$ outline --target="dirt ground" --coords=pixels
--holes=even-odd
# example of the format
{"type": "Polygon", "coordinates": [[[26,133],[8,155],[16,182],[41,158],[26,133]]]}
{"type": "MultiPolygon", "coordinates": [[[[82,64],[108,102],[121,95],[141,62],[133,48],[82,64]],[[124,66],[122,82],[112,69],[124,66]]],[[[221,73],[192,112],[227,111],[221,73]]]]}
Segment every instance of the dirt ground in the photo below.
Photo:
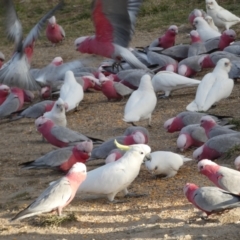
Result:
{"type": "MultiPolygon", "coordinates": [[[[23,240],[30,239],[49,240],[94,239],[219,239],[239,239],[240,209],[235,209],[218,216],[213,216],[206,222],[200,219],[194,222],[189,222],[190,218],[199,216],[199,212],[185,199],[182,189],[186,182],[191,182],[201,186],[208,186],[212,185],[208,180],[197,172],[196,162],[192,161],[185,164],[174,178],[166,179],[154,179],[143,165],[140,174],[130,186],[128,190],[139,193],[148,193],[147,197],[137,198],[131,198],[128,202],[120,204],[108,204],[105,198],[90,199],[85,196],[78,196],[64,210],[68,220],[59,224],[52,220],[52,214],[47,214],[22,220],[9,224],[9,219],[29,204],[47,187],[49,182],[59,178],[63,174],[49,170],[21,170],[18,164],[27,161],[33,160],[56,148],[41,141],[41,137],[36,131],[33,120],[23,119],[15,122],[4,120],[0,122],[0,207],[0,239],[9,240],[23,240]]],[[[108,102],[105,96],[100,92],[86,92],[78,111],[67,115],[68,127],[86,134],[98,137],[106,140],[111,137],[121,135],[129,125],[122,121],[124,107],[127,99],[119,102],[108,102]]],[[[148,129],[150,133],[150,144],[152,151],[161,150],[168,150],[179,153],[176,144],[178,133],[170,134],[165,132],[163,122],[185,110],[186,105],[194,98],[196,88],[175,91],[169,99],[159,99],[152,117],[152,127],[148,129]]],[[[47,64],[56,56],[62,56],[65,62],[78,58],[87,58],[93,67],[102,61],[99,57],[86,55],[82,56],[74,50],[73,39],[67,39],[64,43],[54,48],[43,39],[37,43],[33,61],[33,67],[42,67],[47,64]]],[[[240,83],[236,82],[233,92],[229,98],[220,102],[216,107],[208,112],[221,115],[231,115],[239,120],[240,114],[239,103],[240,83]]],[[[150,33],[137,33],[131,46],[143,46],[159,35],[158,31],[150,33]]],[[[189,29],[181,27],[177,43],[188,42],[186,35],[189,29]]],[[[229,166],[233,166],[233,156],[231,159],[220,160],[216,162],[229,166]]],[[[3,45],[0,49],[9,57],[12,50],[3,45]]],[[[87,164],[88,171],[94,168],[101,160],[87,164]]],[[[191,157],[194,148],[183,153],[186,157],[191,157]]],[[[147,127],[147,121],[139,123],[142,127],[147,127]]],[[[196,78],[201,79],[201,73],[196,78]]]]}

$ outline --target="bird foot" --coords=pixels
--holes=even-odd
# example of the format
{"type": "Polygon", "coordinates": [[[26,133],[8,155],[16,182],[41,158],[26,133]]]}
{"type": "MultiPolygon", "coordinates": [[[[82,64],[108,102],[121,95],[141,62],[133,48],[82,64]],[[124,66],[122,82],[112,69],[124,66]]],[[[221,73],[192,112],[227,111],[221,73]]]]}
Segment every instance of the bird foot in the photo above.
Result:
{"type": "Polygon", "coordinates": [[[112,68],[113,72],[115,68],[119,73],[120,69],[123,70],[123,68],[121,64],[121,62],[115,62],[112,64],[112,68]]]}
{"type": "Polygon", "coordinates": [[[128,198],[132,197],[137,198],[146,196],[150,195],[147,193],[143,193],[139,194],[135,193],[127,193],[124,197],[128,198]]]}
{"type": "Polygon", "coordinates": [[[169,96],[167,96],[164,94],[160,94],[159,96],[158,94],[158,99],[169,99],[169,96]]]}

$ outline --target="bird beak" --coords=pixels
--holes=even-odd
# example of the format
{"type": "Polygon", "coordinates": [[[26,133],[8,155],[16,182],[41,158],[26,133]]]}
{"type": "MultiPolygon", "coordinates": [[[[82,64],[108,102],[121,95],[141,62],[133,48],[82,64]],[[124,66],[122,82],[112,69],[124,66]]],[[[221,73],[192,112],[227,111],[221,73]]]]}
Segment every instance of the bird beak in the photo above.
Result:
{"type": "Polygon", "coordinates": [[[145,155],[143,162],[148,161],[152,160],[151,159],[151,157],[150,153],[149,153],[145,155]]]}

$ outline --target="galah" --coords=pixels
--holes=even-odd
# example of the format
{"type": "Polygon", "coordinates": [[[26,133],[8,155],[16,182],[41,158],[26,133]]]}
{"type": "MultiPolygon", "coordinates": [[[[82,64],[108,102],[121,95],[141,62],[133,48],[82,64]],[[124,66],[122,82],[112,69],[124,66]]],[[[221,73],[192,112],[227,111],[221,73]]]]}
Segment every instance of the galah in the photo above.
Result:
{"type": "Polygon", "coordinates": [[[119,72],[115,75],[112,75],[114,79],[114,81],[119,82],[120,82],[126,86],[134,90],[135,90],[139,87],[140,81],[143,75],[145,75],[147,72],[145,70],[139,69],[132,69],[130,70],[123,70],[119,72]]]}
{"type": "Polygon", "coordinates": [[[14,86],[11,90],[10,94],[8,95],[6,99],[0,107],[0,119],[6,117],[10,116],[13,113],[22,109],[24,102],[24,97],[23,90],[15,87],[14,86]]]}
{"type": "Polygon", "coordinates": [[[49,41],[54,44],[61,42],[65,37],[65,32],[63,28],[58,24],[57,23],[56,18],[57,17],[53,16],[52,17],[48,19],[48,24],[46,30],[46,36],[49,41]]]}
{"type": "Polygon", "coordinates": [[[207,217],[210,215],[215,213],[218,214],[225,211],[225,210],[235,208],[240,206],[240,197],[215,187],[200,187],[200,188],[196,185],[192,183],[187,183],[184,187],[184,194],[188,200],[190,202],[197,208],[206,213],[207,217]]]}
{"type": "Polygon", "coordinates": [[[90,37],[88,36],[81,37],[75,40],[76,49],[82,53],[86,53],[99,55],[105,57],[114,59],[118,62],[122,59],[129,63],[133,68],[147,69],[147,67],[143,64],[128,50],[128,46],[132,36],[136,19],[136,16],[142,3],[142,0],[135,0],[131,1],[127,0],[123,0],[119,2],[113,1],[97,0],[93,2],[92,19],[93,19],[95,30],[95,35],[90,37]]]}
{"type": "Polygon", "coordinates": [[[7,34],[9,39],[15,41],[15,46],[14,53],[12,57],[5,65],[5,67],[0,69],[0,82],[7,85],[11,87],[18,87],[23,89],[32,90],[38,90],[40,87],[33,77],[30,72],[30,65],[25,51],[25,49],[32,46],[39,36],[44,24],[50,16],[52,16],[56,10],[58,10],[62,5],[62,1],[55,7],[51,10],[35,25],[29,33],[25,40],[23,42],[23,35],[22,26],[15,10],[12,0],[5,0],[4,4],[6,15],[6,22],[7,34]]]}
{"type": "Polygon", "coordinates": [[[123,99],[124,96],[126,96],[130,95],[133,91],[132,89],[126,86],[120,82],[115,82],[113,81],[113,77],[107,76],[109,77],[106,77],[102,74],[99,75],[99,80],[101,85],[101,89],[102,93],[106,96],[108,100],[118,100],[123,99]]]}
{"type": "Polygon", "coordinates": [[[198,124],[191,124],[182,128],[177,139],[177,147],[182,151],[186,150],[187,149],[192,146],[198,147],[203,145],[208,139],[208,138],[203,127],[202,127],[198,124]]]}
{"type": "MultiPolygon", "coordinates": [[[[200,124],[200,121],[203,116],[209,115],[210,114],[194,112],[189,112],[185,111],[178,114],[177,116],[167,120],[164,124],[164,128],[169,132],[172,133],[178,131],[179,131],[184,127],[191,124],[200,124]]],[[[211,115],[209,116],[213,117],[216,122],[221,125],[225,125],[230,121],[229,116],[223,116],[211,115]]]]}
{"type": "MultiPolygon", "coordinates": [[[[229,30],[225,30],[221,35],[220,37],[213,38],[208,40],[204,42],[204,45],[206,49],[206,53],[210,53],[214,51],[223,51],[224,49],[235,41],[236,37],[236,33],[234,30],[230,29],[229,30]]],[[[212,54],[213,56],[220,53],[221,52],[217,52],[219,53],[212,54]]],[[[213,61],[216,63],[217,60],[213,61]]],[[[228,58],[227,55],[226,57],[228,58]]]]}
{"type": "Polygon", "coordinates": [[[229,59],[224,58],[219,60],[216,66],[213,71],[213,72],[206,74],[198,86],[195,98],[191,103],[187,105],[186,109],[189,111],[208,111],[212,106],[213,105],[221,100],[226,98],[229,97],[232,92],[234,85],[234,84],[233,80],[229,78],[228,74],[231,68],[231,63],[229,59]]]}
{"type": "Polygon", "coordinates": [[[5,60],[5,57],[3,53],[1,51],[0,54],[0,69],[1,69],[5,60]]]}
{"type": "Polygon", "coordinates": [[[126,152],[126,151],[116,148],[112,150],[111,150],[109,154],[108,155],[105,160],[105,164],[106,164],[116,161],[122,157],[126,152]]]}
{"type": "Polygon", "coordinates": [[[201,38],[202,41],[206,41],[212,38],[214,38],[222,35],[221,34],[221,33],[212,29],[209,25],[204,18],[200,17],[198,17],[194,19],[193,24],[196,28],[196,30],[199,34],[201,38]]]}
{"type": "MultiPolygon", "coordinates": [[[[97,83],[98,81],[99,83],[99,80],[93,76],[89,75],[85,75],[81,77],[80,78],[82,82],[82,87],[84,92],[88,91],[86,90],[93,88],[94,90],[97,83]]],[[[75,77],[76,81],[79,83],[80,83],[79,81],[79,77],[75,77]]]]}
{"type": "Polygon", "coordinates": [[[204,58],[203,57],[202,55],[197,55],[195,56],[189,57],[183,60],[178,63],[178,68],[177,70],[178,74],[187,77],[192,77],[196,75],[198,71],[199,73],[202,69],[201,65],[199,63],[200,59],[204,58]]]}
{"type": "Polygon", "coordinates": [[[60,90],[60,98],[65,102],[67,107],[66,110],[67,112],[72,110],[78,107],[79,104],[82,100],[84,96],[84,94],[82,86],[78,83],[77,83],[73,73],[72,71],[67,71],[65,74],[64,80],[64,84],[62,86],[60,90]]]}
{"type": "Polygon", "coordinates": [[[18,220],[48,212],[57,211],[58,215],[61,216],[63,208],[67,206],[71,202],[75,196],[76,192],[78,188],[86,178],[87,174],[86,172],[86,168],[85,164],[81,163],[75,163],[66,175],[53,183],[44,191],[40,195],[40,196],[25,209],[20,212],[14,217],[10,221],[18,220]]]}
{"type": "Polygon", "coordinates": [[[90,156],[89,160],[100,159],[105,159],[112,150],[116,148],[116,146],[114,142],[115,138],[120,144],[126,145],[141,144],[145,144],[149,141],[141,131],[136,131],[130,135],[124,136],[120,136],[112,138],[111,138],[100,145],[94,148],[91,153],[91,158],[90,156]]]}
{"type": "Polygon", "coordinates": [[[191,79],[180,75],[173,72],[167,71],[161,71],[159,72],[153,76],[152,80],[152,84],[155,92],[163,91],[164,93],[164,97],[169,97],[171,94],[171,92],[180,89],[190,87],[198,86],[200,82],[199,80],[191,79]]]}
{"type": "Polygon", "coordinates": [[[150,172],[155,175],[160,175],[165,177],[163,178],[167,178],[174,177],[177,173],[179,169],[184,163],[185,162],[192,160],[192,159],[186,157],[172,152],[166,151],[155,151],[150,154],[151,156],[151,160],[147,161],[145,161],[145,165],[146,167],[149,171],[150,172]]]}
{"type": "Polygon", "coordinates": [[[152,85],[151,78],[148,74],[145,74],[141,79],[140,85],[139,85],[138,89],[133,92],[129,98],[125,106],[124,111],[124,116],[123,120],[130,123],[135,124],[132,122],[137,122],[143,120],[148,120],[148,125],[152,124],[151,123],[151,117],[157,103],[157,98],[152,85]]]}
{"type": "Polygon", "coordinates": [[[213,0],[205,0],[206,6],[207,14],[212,17],[214,22],[217,27],[223,27],[227,29],[228,29],[232,26],[238,23],[240,23],[240,18],[235,15],[226,9],[218,5],[217,1],[213,0]]]}
{"type": "Polygon", "coordinates": [[[221,166],[207,159],[205,159],[198,162],[198,169],[200,173],[204,175],[218,187],[224,190],[236,195],[240,195],[240,187],[239,183],[240,179],[240,172],[236,170],[227,167],[221,166]]]}
{"type": "Polygon", "coordinates": [[[190,23],[190,24],[194,26],[193,23],[193,22],[196,17],[200,17],[205,18],[206,14],[202,9],[195,9],[189,14],[188,19],[190,23]]]}
{"type": "Polygon", "coordinates": [[[201,39],[199,33],[195,30],[193,30],[190,32],[191,44],[188,49],[188,53],[187,57],[190,57],[202,54],[207,53],[207,51],[203,41],[201,39]]]}
{"type": "Polygon", "coordinates": [[[222,126],[218,125],[214,119],[210,116],[203,116],[200,121],[200,124],[202,128],[204,128],[206,134],[208,138],[211,138],[219,135],[231,133],[238,133],[238,132],[231,129],[226,126],[222,126]]]}
{"type": "Polygon", "coordinates": [[[220,157],[234,147],[240,145],[240,133],[231,133],[229,134],[225,134],[217,136],[214,137],[208,140],[205,144],[198,148],[193,152],[193,158],[199,161],[203,159],[208,159],[212,160],[216,159],[220,157]]]}
{"type": "Polygon", "coordinates": [[[12,118],[12,120],[17,120],[23,118],[31,118],[35,119],[41,116],[46,112],[50,112],[53,107],[55,103],[55,101],[47,100],[45,100],[30,106],[24,110],[19,112],[18,116],[12,118]]]}
{"type": "Polygon", "coordinates": [[[76,162],[80,162],[85,163],[91,154],[91,152],[93,147],[92,140],[91,142],[90,140],[79,143],[72,147],[62,148],[54,150],[39,158],[33,161],[27,162],[20,164],[24,170],[25,169],[35,169],[50,168],[59,170],[64,171],[68,171],[76,162]]]}
{"type": "Polygon", "coordinates": [[[138,175],[142,164],[145,158],[150,159],[150,155],[151,149],[148,145],[143,144],[139,144],[128,146],[121,145],[117,143],[117,147],[127,152],[118,160],[102,166],[88,172],[88,174],[84,184],[79,186],[77,193],[79,194],[83,193],[87,193],[101,195],[105,195],[110,202],[114,202],[114,199],[117,193],[122,192],[126,196],[132,196],[134,195],[128,192],[127,188],[134,180],[138,175]]]}
{"type": "Polygon", "coordinates": [[[0,87],[0,105],[5,101],[11,90],[10,89],[7,85],[1,84],[0,87]]]}
{"type": "Polygon", "coordinates": [[[103,142],[102,140],[95,138],[89,137],[65,127],[56,125],[53,121],[44,117],[40,117],[35,121],[35,125],[37,129],[47,141],[53,145],[61,148],[77,144],[78,143],[83,141],[92,140],[94,144],[95,143],[99,143],[103,142]]]}
{"type": "Polygon", "coordinates": [[[160,47],[165,49],[171,47],[175,45],[176,37],[178,33],[178,27],[175,25],[171,25],[168,29],[164,34],[164,35],[154,40],[149,46],[150,47],[160,47]]]}
{"type": "Polygon", "coordinates": [[[229,59],[231,62],[234,61],[240,61],[240,58],[234,54],[228,52],[220,51],[216,51],[212,53],[207,55],[202,56],[198,61],[199,65],[200,63],[201,68],[214,68],[220,59],[225,58],[229,59]]]}
{"type": "Polygon", "coordinates": [[[208,15],[203,19],[205,19],[211,28],[216,31],[220,32],[218,28],[215,24],[212,17],[208,15]]]}
{"type": "Polygon", "coordinates": [[[54,123],[54,124],[65,127],[67,126],[67,121],[66,117],[65,108],[66,107],[64,102],[60,97],[54,104],[53,108],[49,111],[44,113],[43,116],[44,117],[49,119],[53,121],[54,123]]]}

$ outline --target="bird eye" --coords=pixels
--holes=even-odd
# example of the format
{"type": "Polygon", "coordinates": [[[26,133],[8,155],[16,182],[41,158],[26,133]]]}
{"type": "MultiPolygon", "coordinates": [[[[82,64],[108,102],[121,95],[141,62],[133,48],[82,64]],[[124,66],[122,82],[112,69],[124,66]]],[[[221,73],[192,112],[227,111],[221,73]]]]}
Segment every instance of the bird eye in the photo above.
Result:
{"type": "Polygon", "coordinates": [[[141,154],[144,154],[142,151],[141,154]]]}
{"type": "Polygon", "coordinates": [[[225,66],[228,66],[230,64],[227,62],[225,62],[225,66]]]}
{"type": "Polygon", "coordinates": [[[156,166],[155,169],[156,171],[158,168],[158,166],[156,166]]]}

